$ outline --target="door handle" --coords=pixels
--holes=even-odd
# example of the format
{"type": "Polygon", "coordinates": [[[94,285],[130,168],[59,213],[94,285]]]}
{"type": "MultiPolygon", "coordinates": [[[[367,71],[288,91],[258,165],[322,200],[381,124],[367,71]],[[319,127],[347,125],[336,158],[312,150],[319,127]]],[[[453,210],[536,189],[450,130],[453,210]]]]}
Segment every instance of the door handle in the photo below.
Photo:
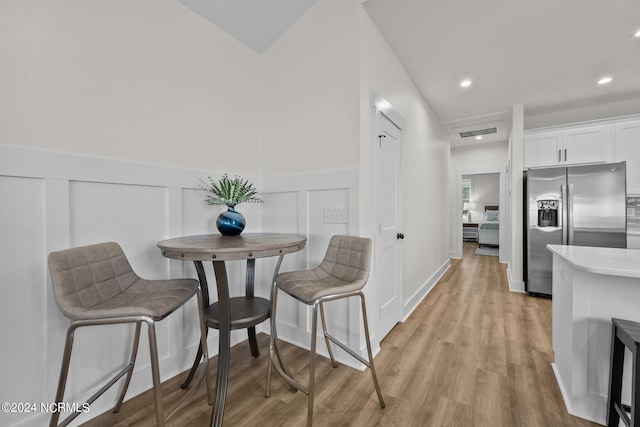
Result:
{"type": "Polygon", "coordinates": [[[566,201],[567,206],[566,211],[567,209],[567,222],[568,220],[567,229],[567,245],[574,245],[574,230],[573,221],[574,215],[573,184],[568,184],[567,187],[567,203],[566,201]]]}
{"type": "Polygon", "coordinates": [[[405,237],[403,233],[397,233],[397,239],[404,239],[404,237],[405,237]]]}
{"type": "Polygon", "coordinates": [[[568,238],[568,221],[567,208],[568,204],[567,191],[567,185],[562,183],[561,188],[561,223],[560,223],[562,230],[562,244],[567,246],[568,242],[567,240],[568,238]]]}

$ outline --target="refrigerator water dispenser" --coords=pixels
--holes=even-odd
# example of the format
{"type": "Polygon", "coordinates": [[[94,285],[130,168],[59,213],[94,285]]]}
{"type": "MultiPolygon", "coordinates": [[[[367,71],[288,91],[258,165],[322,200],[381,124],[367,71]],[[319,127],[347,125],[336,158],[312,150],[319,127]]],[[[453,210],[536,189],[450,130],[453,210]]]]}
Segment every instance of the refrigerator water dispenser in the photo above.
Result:
{"type": "Polygon", "coordinates": [[[559,200],[537,200],[538,214],[538,227],[558,227],[558,212],[559,200]]]}

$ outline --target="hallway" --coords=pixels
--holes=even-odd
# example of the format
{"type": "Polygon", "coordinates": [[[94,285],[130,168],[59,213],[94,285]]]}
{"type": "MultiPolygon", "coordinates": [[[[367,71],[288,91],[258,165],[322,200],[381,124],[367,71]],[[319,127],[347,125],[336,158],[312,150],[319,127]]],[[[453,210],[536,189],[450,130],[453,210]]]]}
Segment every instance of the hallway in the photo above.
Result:
{"type": "Polygon", "coordinates": [[[551,335],[551,300],[530,297],[524,294],[509,292],[504,265],[499,263],[497,257],[474,255],[478,243],[464,242],[464,259],[454,260],[450,269],[407,321],[399,326],[383,341],[378,370],[383,374],[383,391],[400,397],[396,407],[386,409],[379,425],[522,426],[568,426],[597,425],[567,414],[550,366],[552,360],[551,335]],[[391,369],[382,360],[397,360],[391,369]]]}

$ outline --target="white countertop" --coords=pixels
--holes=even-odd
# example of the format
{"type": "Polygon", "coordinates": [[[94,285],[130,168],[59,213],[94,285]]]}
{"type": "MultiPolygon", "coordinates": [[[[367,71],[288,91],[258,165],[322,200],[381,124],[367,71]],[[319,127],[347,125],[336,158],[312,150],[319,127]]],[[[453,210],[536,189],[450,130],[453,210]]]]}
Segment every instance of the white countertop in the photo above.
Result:
{"type": "Polygon", "coordinates": [[[624,277],[640,278],[640,250],[636,249],[608,248],[579,246],[557,245],[546,245],[549,250],[574,265],[575,268],[591,273],[624,277]]]}

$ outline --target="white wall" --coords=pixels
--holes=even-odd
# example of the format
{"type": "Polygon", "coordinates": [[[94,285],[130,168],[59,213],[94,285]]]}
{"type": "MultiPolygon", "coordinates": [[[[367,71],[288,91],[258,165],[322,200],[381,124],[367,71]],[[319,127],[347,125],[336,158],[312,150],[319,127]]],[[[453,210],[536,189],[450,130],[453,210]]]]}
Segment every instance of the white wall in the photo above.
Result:
{"type": "Polygon", "coordinates": [[[440,209],[433,209],[436,204],[448,205],[449,199],[446,182],[449,169],[449,146],[446,134],[428,105],[397,60],[364,9],[356,2],[359,14],[360,36],[360,67],[361,173],[361,228],[365,234],[374,230],[372,214],[372,146],[374,142],[372,137],[371,90],[387,100],[404,119],[405,125],[403,132],[405,179],[405,238],[402,242],[405,256],[403,295],[404,315],[408,314],[431,287],[449,263],[447,243],[449,218],[440,209]]]}
{"type": "Polygon", "coordinates": [[[524,130],[524,109],[523,105],[514,105],[512,111],[512,130],[509,141],[509,185],[508,192],[509,196],[510,222],[509,228],[510,232],[508,269],[508,277],[511,289],[524,292],[523,269],[523,218],[522,200],[524,196],[523,193],[523,172],[524,168],[523,164],[524,130]]]}
{"type": "MultiPolygon", "coordinates": [[[[13,344],[0,353],[5,381],[0,391],[6,401],[48,401],[53,397],[66,324],[52,300],[45,256],[53,250],[107,239],[121,241],[135,268],[143,275],[159,277],[196,276],[191,267],[159,258],[155,245],[162,237],[211,232],[215,215],[202,203],[196,180],[208,174],[239,173],[254,179],[268,203],[247,206],[249,231],[274,230],[306,234],[310,240],[305,252],[287,259],[283,269],[312,266],[321,258],[331,233],[372,234],[371,90],[385,97],[405,119],[406,234],[403,296],[405,313],[411,310],[448,265],[448,219],[433,203],[450,204],[446,182],[450,164],[447,135],[357,0],[321,0],[287,33],[260,57],[172,0],[114,1],[110,2],[62,0],[52,4],[29,0],[19,2],[0,2],[0,94],[0,190],[3,197],[0,250],[12,256],[3,258],[3,324],[24,319],[17,330],[6,330],[0,341],[13,344]],[[323,207],[347,207],[348,224],[326,224],[322,218],[323,207]]],[[[160,332],[162,377],[172,376],[190,364],[195,330],[189,327],[186,314],[175,313],[160,332]]],[[[309,317],[306,308],[284,301],[282,335],[300,346],[308,342],[309,317]]],[[[356,310],[346,304],[336,307],[331,321],[351,343],[361,343],[356,310]]],[[[80,360],[117,360],[124,348],[116,346],[102,354],[94,336],[80,350],[80,360]]],[[[1,425],[41,425],[43,415],[2,415],[1,425]]],[[[75,380],[70,383],[72,396],[81,396],[96,385],[98,372],[87,367],[88,384],[75,380]]],[[[130,396],[150,387],[145,374],[134,376],[130,396]]],[[[129,333],[121,329],[108,337],[114,341],[129,333]]],[[[242,267],[231,273],[242,284],[242,267]]],[[[94,415],[110,406],[96,403],[94,415]]],[[[267,293],[262,282],[256,293],[267,293]]],[[[266,261],[263,272],[273,267],[266,261]]]]}
{"type": "Polygon", "coordinates": [[[356,167],[360,170],[359,234],[371,237],[373,233],[372,215],[371,90],[388,99],[405,119],[407,126],[404,135],[405,149],[406,201],[405,278],[403,293],[408,311],[448,262],[447,240],[448,218],[432,208],[432,200],[449,202],[447,189],[444,185],[449,168],[449,147],[446,135],[429,107],[413,84],[364,10],[358,0],[321,0],[263,54],[263,105],[264,177],[356,167]],[[432,227],[444,221],[447,226],[432,227]]]}
{"type": "Polygon", "coordinates": [[[279,175],[312,171],[345,169],[359,166],[358,39],[355,10],[351,1],[337,0],[320,0],[274,43],[262,55],[263,78],[262,95],[263,139],[264,143],[263,166],[265,175],[279,175]]]}
{"type": "MultiPolygon", "coordinates": [[[[338,234],[358,235],[358,171],[354,169],[350,170],[322,172],[284,176],[266,177],[262,183],[266,195],[261,216],[264,231],[302,234],[307,236],[307,245],[304,251],[292,257],[286,256],[280,271],[311,268],[316,266],[322,261],[331,236],[338,234]],[[343,223],[325,222],[323,209],[327,207],[346,209],[349,218],[343,223]]],[[[280,293],[278,299],[277,317],[278,321],[278,337],[306,349],[310,347],[311,314],[309,307],[295,300],[284,293],[280,293]]],[[[326,303],[327,322],[328,328],[336,337],[357,350],[361,339],[359,302],[353,297],[350,301],[338,301],[326,303]]],[[[337,349],[336,358],[341,362],[356,367],[360,366],[352,357],[345,358],[345,353],[341,349],[337,349]]],[[[275,265],[275,259],[266,263],[268,273],[272,272],[275,265]]],[[[325,345],[320,344],[317,349],[318,353],[328,355],[325,345]]],[[[265,323],[261,326],[265,331],[269,332],[269,325],[265,323]]],[[[262,295],[268,298],[268,292],[262,295]]],[[[269,278],[266,272],[263,277],[269,278]]]]}
{"type": "Polygon", "coordinates": [[[0,144],[37,148],[56,151],[182,167],[256,175],[260,170],[260,57],[216,27],[208,23],[175,0],[101,0],[41,2],[36,0],[0,1],[0,94],[0,144]]]}

